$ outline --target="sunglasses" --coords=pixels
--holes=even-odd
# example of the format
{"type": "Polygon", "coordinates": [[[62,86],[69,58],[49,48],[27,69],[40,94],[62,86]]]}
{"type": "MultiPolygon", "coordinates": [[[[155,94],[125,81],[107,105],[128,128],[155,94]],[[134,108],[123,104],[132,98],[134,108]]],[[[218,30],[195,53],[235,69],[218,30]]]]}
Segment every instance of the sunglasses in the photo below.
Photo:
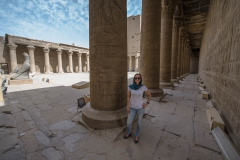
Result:
{"type": "Polygon", "coordinates": [[[134,77],[135,81],[136,79],[140,80],[142,78],[138,77],[134,77]]]}

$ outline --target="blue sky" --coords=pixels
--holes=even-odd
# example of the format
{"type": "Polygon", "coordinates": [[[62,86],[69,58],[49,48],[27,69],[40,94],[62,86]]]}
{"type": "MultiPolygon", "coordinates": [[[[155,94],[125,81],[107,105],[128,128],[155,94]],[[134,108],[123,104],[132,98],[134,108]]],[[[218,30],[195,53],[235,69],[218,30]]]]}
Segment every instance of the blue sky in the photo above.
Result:
{"type": "MultiPolygon", "coordinates": [[[[70,44],[74,43],[78,46],[89,48],[89,21],[88,0],[1,0],[0,5],[0,36],[4,36],[7,34],[24,37],[52,42],[70,44]]],[[[128,16],[141,14],[141,0],[127,0],[127,14],[128,16]]]]}

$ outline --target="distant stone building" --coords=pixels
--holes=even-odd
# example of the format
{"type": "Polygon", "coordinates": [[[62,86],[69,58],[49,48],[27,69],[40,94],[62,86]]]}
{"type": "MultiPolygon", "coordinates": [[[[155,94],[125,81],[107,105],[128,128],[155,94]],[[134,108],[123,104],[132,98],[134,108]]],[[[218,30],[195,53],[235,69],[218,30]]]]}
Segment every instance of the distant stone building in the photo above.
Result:
{"type": "Polygon", "coordinates": [[[20,68],[24,61],[23,53],[25,52],[29,54],[30,58],[30,72],[35,73],[35,72],[40,73],[63,73],[70,72],[68,73],[79,72],[89,72],[89,49],[73,45],[61,44],[39,40],[32,39],[21,37],[6,34],[5,37],[0,37],[0,62],[2,70],[6,73],[9,73],[17,67],[20,68]]]}
{"type": "Polygon", "coordinates": [[[140,50],[140,45],[141,27],[141,16],[139,15],[135,15],[137,16],[131,16],[127,18],[127,41],[128,59],[128,71],[138,71],[139,64],[140,50]]]}

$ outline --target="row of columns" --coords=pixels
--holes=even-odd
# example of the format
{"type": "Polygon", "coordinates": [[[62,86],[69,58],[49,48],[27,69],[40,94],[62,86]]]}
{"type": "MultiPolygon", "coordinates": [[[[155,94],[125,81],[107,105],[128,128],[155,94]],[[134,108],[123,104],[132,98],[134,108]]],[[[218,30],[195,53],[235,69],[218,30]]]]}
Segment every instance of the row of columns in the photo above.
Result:
{"type": "MultiPolygon", "coordinates": [[[[13,71],[17,66],[17,62],[16,49],[18,45],[14,44],[8,44],[8,45],[10,49],[10,61],[11,71],[13,71]]],[[[35,73],[36,72],[35,63],[34,53],[35,47],[33,46],[27,46],[28,52],[29,50],[30,64],[30,71],[31,73],[35,73]]],[[[50,49],[48,48],[43,48],[44,55],[45,69],[45,73],[50,73],[50,64],[49,55],[50,49]]],[[[56,51],[58,55],[58,73],[63,73],[62,64],[62,50],[58,49],[56,51]]],[[[73,64],[72,57],[73,53],[72,51],[68,51],[69,61],[69,70],[72,74],[73,72],[73,64]]],[[[78,62],[79,72],[82,72],[82,57],[81,59],[82,53],[80,52],[78,52],[78,62]]],[[[90,70],[89,65],[89,54],[86,54],[87,58],[87,72],[91,71],[90,70]]]]}
{"type": "Polygon", "coordinates": [[[144,80],[144,84],[150,89],[157,90],[161,93],[162,88],[173,88],[173,82],[177,82],[186,75],[189,71],[189,66],[190,56],[191,50],[189,44],[189,38],[184,24],[183,18],[180,13],[179,3],[177,5],[175,0],[142,0],[142,13],[141,36],[141,44],[140,71],[142,74],[144,80]]]}
{"type": "MultiPolygon", "coordinates": [[[[139,57],[141,56],[138,55],[133,57],[135,58],[135,67],[135,69],[134,67],[135,71],[138,71],[139,65],[138,61],[139,63],[139,57]]],[[[129,67],[128,65],[129,71],[130,73],[133,69],[132,62],[132,56],[128,56],[129,65],[128,63],[129,67]]]]}

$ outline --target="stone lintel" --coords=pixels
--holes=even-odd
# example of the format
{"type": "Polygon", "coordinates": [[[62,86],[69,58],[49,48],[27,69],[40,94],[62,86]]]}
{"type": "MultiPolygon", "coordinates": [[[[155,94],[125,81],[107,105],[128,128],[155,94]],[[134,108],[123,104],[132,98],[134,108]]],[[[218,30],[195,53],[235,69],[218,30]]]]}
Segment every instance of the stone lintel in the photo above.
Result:
{"type": "Polygon", "coordinates": [[[22,79],[20,80],[8,80],[9,85],[15,85],[28,84],[33,84],[33,79],[22,79]]]}
{"type": "Polygon", "coordinates": [[[90,102],[83,107],[82,112],[82,118],[85,123],[91,128],[98,129],[106,129],[120,127],[126,125],[127,121],[127,112],[125,107],[119,110],[111,111],[101,111],[93,109],[90,105],[90,102]]]}

